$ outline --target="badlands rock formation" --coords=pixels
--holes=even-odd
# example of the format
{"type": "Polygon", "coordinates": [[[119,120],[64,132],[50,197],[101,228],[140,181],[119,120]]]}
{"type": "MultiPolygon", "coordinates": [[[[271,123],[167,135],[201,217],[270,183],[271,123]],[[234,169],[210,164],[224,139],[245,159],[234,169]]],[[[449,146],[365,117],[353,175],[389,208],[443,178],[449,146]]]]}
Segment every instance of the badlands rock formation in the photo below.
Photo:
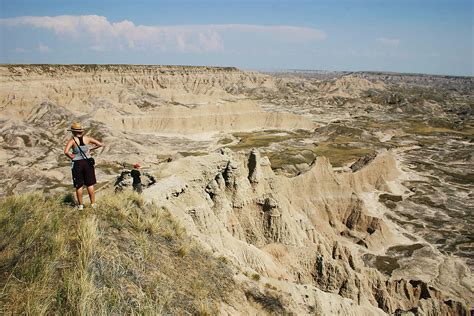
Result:
{"type": "Polygon", "coordinates": [[[227,93],[237,87],[272,86],[270,78],[257,74],[249,74],[243,73],[234,68],[178,67],[161,67],[79,66],[73,67],[59,66],[16,67],[1,67],[2,87],[2,105],[6,115],[22,119],[31,112],[34,106],[46,102],[64,106],[74,114],[86,113],[98,121],[118,130],[151,133],[159,132],[189,134],[223,130],[234,131],[261,128],[310,128],[314,126],[309,121],[288,113],[263,112],[254,102],[237,97],[227,93]]]}
{"type": "Polygon", "coordinates": [[[264,280],[285,294],[282,299],[287,304],[286,308],[297,313],[310,313],[319,311],[325,314],[374,314],[411,312],[423,314],[464,314],[472,297],[472,281],[469,269],[458,259],[445,257],[427,243],[416,243],[406,231],[384,219],[384,215],[377,206],[376,192],[399,193],[403,190],[397,182],[400,174],[392,153],[386,152],[379,155],[369,164],[357,172],[336,174],[325,157],[318,158],[309,171],[293,178],[275,175],[268,159],[254,150],[248,155],[236,154],[224,149],[217,153],[201,157],[188,157],[169,164],[160,171],[158,184],[145,191],[145,197],[170,210],[182,223],[192,235],[217,256],[225,256],[238,266],[263,276],[264,280]],[[395,251],[415,249],[401,258],[402,267],[395,262],[390,268],[383,254],[387,248],[395,251]],[[459,272],[449,280],[444,276],[454,270],[459,272]],[[429,271],[420,270],[420,261],[430,267],[429,271]],[[332,306],[325,306],[324,301],[330,298],[332,306]]]}
{"type": "Polygon", "coordinates": [[[222,313],[269,313],[373,315],[382,314],[467,315],[472,307],[473,285],[471,273],[473,251],[472,138],[472,79],[399,74],[298,72],[271,74],[240,71],[233,68],[163,66],[70,65],[13,65],[0,67],[0,174],[1,196],[39,190],[48,193],[71,191],[70,166],[62,151],[69,136],[66,130],[73,120],[81,121],[93,136],[102,140],[106,146],[97,155],[98,192],[111,191],[118,175],[137,161],[158,181],[143,192],[146,199],[168,209],[202,246],[236,267],[235,279],[245,293],[246,304],[222,304],[222,313]]]}

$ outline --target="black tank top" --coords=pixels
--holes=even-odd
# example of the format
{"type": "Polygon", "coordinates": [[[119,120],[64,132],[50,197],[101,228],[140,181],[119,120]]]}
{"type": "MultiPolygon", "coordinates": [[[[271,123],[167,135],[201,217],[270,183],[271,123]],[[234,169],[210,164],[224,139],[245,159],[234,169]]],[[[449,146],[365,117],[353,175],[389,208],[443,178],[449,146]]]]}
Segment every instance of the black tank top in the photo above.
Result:
{"type": "Polygon", "coordinates": [[[133,185],[140,184],[141,182],[141,177],[140,179],[141,174],[139,170],[133,169],[132,169],[130,173],[132,178],[133,178],[133,185]]]}

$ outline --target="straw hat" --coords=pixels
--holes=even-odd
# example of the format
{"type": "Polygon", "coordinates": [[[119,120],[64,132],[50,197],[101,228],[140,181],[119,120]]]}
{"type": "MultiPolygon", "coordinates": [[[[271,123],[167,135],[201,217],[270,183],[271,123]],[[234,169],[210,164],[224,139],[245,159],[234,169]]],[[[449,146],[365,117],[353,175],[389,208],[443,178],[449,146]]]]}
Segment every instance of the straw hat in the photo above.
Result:
{"type": "Polygon", "coordinates": [[[74,122],[73,124],[72,122],[71,128],[67,130],[69,131],[76,132],[83,132],[84,130],[84,129],[80,123],[76,122],[74,122]]]}

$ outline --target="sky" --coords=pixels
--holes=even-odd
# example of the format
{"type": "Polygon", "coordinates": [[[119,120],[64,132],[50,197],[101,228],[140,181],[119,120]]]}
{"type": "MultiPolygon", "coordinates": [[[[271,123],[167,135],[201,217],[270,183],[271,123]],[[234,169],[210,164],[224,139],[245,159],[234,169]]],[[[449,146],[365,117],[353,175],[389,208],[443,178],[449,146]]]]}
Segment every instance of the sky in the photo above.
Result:
{"type": "Polygon", "coordinates": [[[244,69],[261,69],[268,70],[301,69],[343,71],[384,71],[474,76],[473,0],[239,0],[167,0],[0,0],[0,63],[97,64],[161,64],[235,66],[244,69]]]}

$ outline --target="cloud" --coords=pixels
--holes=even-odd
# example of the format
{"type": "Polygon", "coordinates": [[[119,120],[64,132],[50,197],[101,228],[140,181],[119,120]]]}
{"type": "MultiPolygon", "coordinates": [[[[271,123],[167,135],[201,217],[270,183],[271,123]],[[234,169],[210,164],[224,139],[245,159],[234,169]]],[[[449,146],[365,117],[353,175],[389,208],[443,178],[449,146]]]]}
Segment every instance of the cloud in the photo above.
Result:
{"type": "Polygon", "coordinates": [[[41,43],[39,43],[37,49],[39,52],[43,53],[47,53],[52,51],[49,47],[41,43]]]}
{"type": "Polygon", "coordinates": [[[225,43],[237,38],[242,42],[248,42],[254,39],[267,39],[274,43],[303,43],[324,40],[327,36],[325,32],[314,28],[283,25],[274,25],[268,26],[262,25],[240,24],[183,25],[169,26],[158,26],[136,25],[132,22],[127,20],[116,22],[111,22],[104,16],[91,15],[77,16],[64,15],[51,17],[45,16],[26,16],[0,19],[0,26],[18,27],[23,26],[49,30],[61,37],[81,41],[85,41],[91,50],[98,51],[104,51],[113,49],[130,50],[151,50],[182,52],[186,53],[213,52],[223,51],[225,43]]]}
{"type": "Polygon", "coordinates": [[[400,39],[392,38],[380,37],[379,39],[378,37],[376,41],[384,46],[392,48],[396,48],[398,47],[400,43],[400,39]]]}
{"type": "Polygon", "coordinates": [[[13,50],[17,53],[25,53],[26,51],[24,48],[18,47],[13,50]]]}

